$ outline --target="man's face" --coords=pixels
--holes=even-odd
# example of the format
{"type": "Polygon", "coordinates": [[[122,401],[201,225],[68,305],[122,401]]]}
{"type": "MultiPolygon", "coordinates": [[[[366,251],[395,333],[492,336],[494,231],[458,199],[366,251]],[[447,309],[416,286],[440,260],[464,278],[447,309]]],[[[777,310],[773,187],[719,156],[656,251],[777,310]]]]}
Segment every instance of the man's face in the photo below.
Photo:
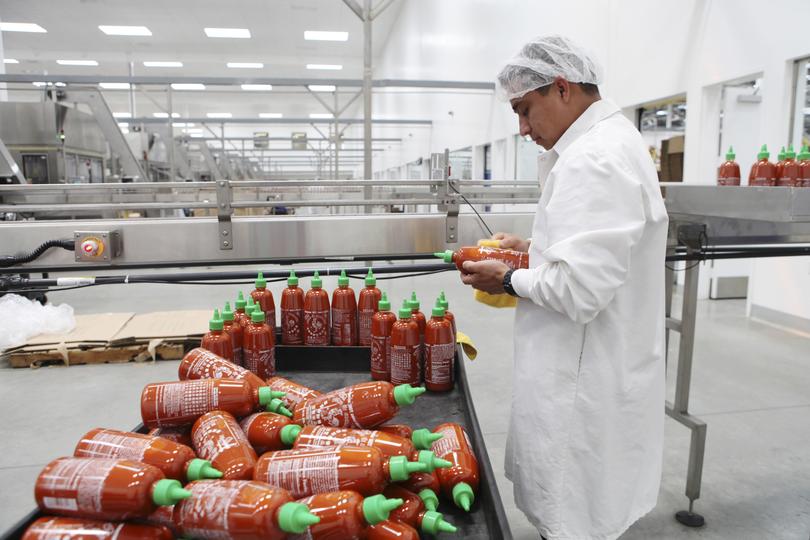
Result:
{"type": "Polygon", "coordinates": [[[548,92],[544,95],[536,90],[531,91],[520,98],[514,99],[510,102],[514,111],[519,117],[520,136],[530,136],[536,143],[547,150],[551,149],[571,123],[569,106],[570,100],[564,98],[569,88],[560,89],[556,84],[552,84],[548,92]]]}

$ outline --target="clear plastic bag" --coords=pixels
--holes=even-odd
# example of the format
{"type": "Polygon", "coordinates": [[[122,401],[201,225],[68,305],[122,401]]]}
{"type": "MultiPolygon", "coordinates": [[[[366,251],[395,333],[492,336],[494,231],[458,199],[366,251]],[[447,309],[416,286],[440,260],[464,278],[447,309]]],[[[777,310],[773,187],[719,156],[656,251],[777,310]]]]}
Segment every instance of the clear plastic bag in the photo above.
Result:
{"type": "Polygon", "coordinates": [[[0,351],[13,347],[24,345],[28,339],[40,334],[51,333],[67,333],[75,328],[74,310],[69,304],[63,304],[56,306],[49,304],[44,306],[37,302],[15,294],[8,294],[0,298],[0,351]]]}

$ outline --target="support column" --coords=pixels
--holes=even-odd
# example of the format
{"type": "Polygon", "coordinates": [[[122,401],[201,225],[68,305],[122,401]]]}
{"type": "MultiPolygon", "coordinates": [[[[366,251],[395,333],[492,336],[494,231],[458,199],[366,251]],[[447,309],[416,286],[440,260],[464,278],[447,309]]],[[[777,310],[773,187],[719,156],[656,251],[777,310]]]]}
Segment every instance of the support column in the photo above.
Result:
{"type": "MultiPolygon", "coordinates": [[[[372,178],[372,157],[371,153],[372,149],[372,126],[371,122],[372,118],[372,29],[371,0],[364,0],[363,17],[364,41],[364,60],[363,83],[364,115],[364,174],[363,179],[368,180],[372,178]]],[[[372,187],[367,185],[364,189],[364,200],[370,200],[372,193],[372,187]]],[[[366,207],[366,212],[370,211],[370,207],[366,207]]]]}

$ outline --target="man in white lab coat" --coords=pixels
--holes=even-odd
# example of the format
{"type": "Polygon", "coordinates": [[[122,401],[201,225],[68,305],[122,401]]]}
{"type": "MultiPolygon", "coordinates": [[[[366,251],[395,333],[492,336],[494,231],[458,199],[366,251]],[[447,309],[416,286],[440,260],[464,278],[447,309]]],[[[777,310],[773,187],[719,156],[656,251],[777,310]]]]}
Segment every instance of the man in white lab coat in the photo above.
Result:
{"type": "Polygon", "coordinates": [[[462,282],[489,293],[507,292],[520,298],[516,312],[513,396],[505,464],[517,505],[547,540],[615,539],[655,506],[661,478],[665,395],[664,384],[665,251],[668,220],[653,164],[639,133],[613,103],[600,97],[601,73],[594,59],[568,38],[549,36],[529,42],[498,76],[500,89],[519,118],[520,132],[547,150],[538,160],[541,191],[530,240],[499,232],[501,247],[529,251],[529,268],[511,271],[498,261],[466,262],[462,272],[462,282]]]}

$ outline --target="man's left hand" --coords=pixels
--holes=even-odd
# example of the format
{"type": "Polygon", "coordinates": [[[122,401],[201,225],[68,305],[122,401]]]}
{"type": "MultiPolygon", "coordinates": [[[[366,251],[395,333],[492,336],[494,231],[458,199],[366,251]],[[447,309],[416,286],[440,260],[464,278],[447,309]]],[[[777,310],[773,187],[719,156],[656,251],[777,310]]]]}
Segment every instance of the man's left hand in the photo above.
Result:
{"type": "Polygon", "coordinates": [[[464,262],[462,266],[461,279],[464,284],[470,285],[474,288],[492,294],[500,294],[505,292],[503,286],[503,280],[505,273],[510,269],[507,265],[499,261],[489,260],[476,262],[470,261],[464,262]]]}

